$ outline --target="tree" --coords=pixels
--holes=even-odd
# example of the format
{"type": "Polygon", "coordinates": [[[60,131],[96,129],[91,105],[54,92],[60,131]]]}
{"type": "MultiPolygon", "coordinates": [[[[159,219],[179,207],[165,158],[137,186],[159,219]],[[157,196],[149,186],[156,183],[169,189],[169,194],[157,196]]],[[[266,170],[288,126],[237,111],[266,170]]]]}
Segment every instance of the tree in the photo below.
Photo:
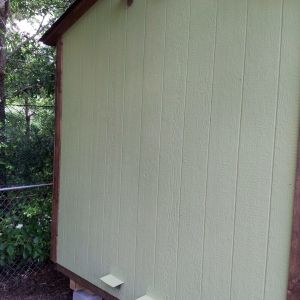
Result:
{"type": "MultiPolygon", "coordinates": [[[[29,184],[52,181],[53,138],[54,120],[54,81],[55,67],[54,50],[40,44],[38,40],[42,33],[71,2],[63,0],[0,0],[0,159],[0,187],[4,185],[29,184]],[[32,25],[32,30],[28,31],[21,30],[23,20],[32,25]]],[[[46,260],[49,256],[50,246],[51,195],[42,192],[32,195],[30,191],[22,192],[22,201],[18,195],[3,194],[0,203],[0,269],[7,266],[11,269],[26,263],[39,262],[46,260]]]]}
{"type": "Polygon", "coordinates": [[[6,118],[5,107],[6,103],[5,94],[5,74],[6,56],[5,43],[7,28],[6,29],[9,12],[9,0],[1,0],[0,3],[0,185],[6,185],[6,170],[4,162],[5,160],[5,149],[6,139],[5,132],[6,118]]]}
{"type": "Polygon", "coordinates": [[[18,183],[32,183],[38,181],[47,181],[51,180],[53,132],[54,67],[54,50],[41,45],[38,40],[41,35],[67,7],[71,4],[72,0],[0,0],[0,186],[18,183]],[[22,30],[22,24],[25,20],[27,24],[33,24],[30,32],[22,30]],[[39,117],[43,115],[43,120],[39,117]]]}

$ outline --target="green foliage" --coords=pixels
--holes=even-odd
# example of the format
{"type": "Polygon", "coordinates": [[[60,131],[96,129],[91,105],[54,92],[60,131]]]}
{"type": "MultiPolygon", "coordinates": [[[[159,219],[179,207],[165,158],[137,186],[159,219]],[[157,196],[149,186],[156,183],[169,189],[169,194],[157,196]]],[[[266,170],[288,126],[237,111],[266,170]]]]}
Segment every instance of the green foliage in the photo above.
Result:
{"type": "Polygon", "coordinates": [[[52,176],[53,144],[53,128],[54,122],[53,109],[41,109],[35,112],[36,114],[30,126],[30,134],[26,135],[26,123],[22,114],[15,110],[13,110],[7,113],[7,118],[9,126],[7,128],[9,140],[8,141],[6,151],[6,161],[8,180],[13,184],[27,184],[45,182],[52,182],[52,176]]]}
{"type": "Polygon", "coordinates": [[[70,5],[74,1],[70,0],[63,0],[65,1],[59,0],[11,0],[11,10],[14,15],[17,19],[31,18],[32,16],[49,14],[53,17],[56,17],[70,5]]]}
{"type": "Polygon", "coordinates": [[[0,210],[0,268],[8,265],[32,262],[43,262],[48,258],[50,246],[50,225],[51,197],[49,196],[37,195],[32,198],[29,193],[25,193],[21,200],[17,197],[14,203],[9,204],[14,206],[8,210],[0,210]]]}
{"type": "Polygon", "coordinates": [[[0,162],[6,168],[6,185],[29,184],[52,181],[52,170],[54,115],[55,55],[54,49],[46,47],[39,42],[39,37],[67,7],[71,4],[72,0],[10,0],[11,14],[8,22],[6,39],[7,57],[5,86],[6,100],[6,142],[0,144],[0,148],[5,154],[5,160],[0,162]],[[31,33],[23,31],[19,23],[25,20],[34,27],[31,33]]]}
{"type": "MultiPolygon", "coordinates": [[[[40,36],[70,4],[73,0],[10,0],[10,17],[7,25],[6,40],[6,67],[5,90],[6,97],[5,122],[5,139],[0,144],[0,149],[5,158],[0,161],[1,165],[5,167],[7,185],[46,183],[52,181],[53,139],[54,129],[54,111],[55,53],[54,49],[46,47],[39,42],[40,36]],[[34,30],[29,33],[23,30],[19,24],[24,20],[33,26],[34,30]]],[[[43,261],[48,258],[50,246],[50,221],[51,197],[46,198],[39,196],[29,197],[29,194],[22,192],[22,199],[15,198],[8,208],[0,202],[0,267],[20,262],[37,261],[43,261]]]]}

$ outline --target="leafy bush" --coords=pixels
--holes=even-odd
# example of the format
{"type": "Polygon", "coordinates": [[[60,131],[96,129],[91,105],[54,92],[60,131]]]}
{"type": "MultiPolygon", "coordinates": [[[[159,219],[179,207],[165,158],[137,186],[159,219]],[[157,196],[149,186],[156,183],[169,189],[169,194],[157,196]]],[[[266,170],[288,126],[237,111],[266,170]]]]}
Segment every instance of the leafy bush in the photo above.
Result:
{"type": "MultiPolygon", "coordinates": [[[[0,52],[2,61],[5,61],[5,78],[1,80],[0,94],[5,96],[0,103],[0,187],[52,182],[53,141],[54,125],[54,96],[55,66],[55,53],[54,49],[39,44],[39,37],[54,21],[74,0],[13,0],[6,3],[9,16],[5,21],[6,13],[2,12],[1,21],[6,30],[2,30],[2,40],[6,42],[0,46],[7,51],[0,52]],[[32,30],[26,31],[22,24],[32,24],[32,30]]],[[[43,261],[49,257],[50,241],[50,220],[51,198],[48,192],[47,196],[35,192],[33,197],[29,192],[21,192],[21,198],[17,195],[4,195],[0,193],[0,266],[15,265],[33,261],[38,262],[43,261]]]]}
{"type": "Polygon", "coordinates": [[[50,247],[51,196],[50,194],[44,195],[39,194],[32,196],[27,193],[24,197],[23,194],[21,199],[17,197],[8,205],[8,209],[0,209],[0,266],[4,267],[13,264],[21,264],[21,265],[32,262],[43,262],[49,257],[50,247]]]}
{"type": "MultiPolygon", "coordinates": [[[[7,185],[11,186],[27,184],[47,183],[52,181],[53,146],[54,142],[53,138],[54,134],[54,114],[53,109],[40,109],[36,111],[30,122],[29,133],[26,133],[26,125],[25,118],[21,112],[16,109],[11,109],[7,113],[7,126],[6,130],[7,134],[7,140],[5,152],[5,159],[4,163],[6,168],[7,185]]],[[[48,103],[52,103],[50,99],[48,103]]]]}

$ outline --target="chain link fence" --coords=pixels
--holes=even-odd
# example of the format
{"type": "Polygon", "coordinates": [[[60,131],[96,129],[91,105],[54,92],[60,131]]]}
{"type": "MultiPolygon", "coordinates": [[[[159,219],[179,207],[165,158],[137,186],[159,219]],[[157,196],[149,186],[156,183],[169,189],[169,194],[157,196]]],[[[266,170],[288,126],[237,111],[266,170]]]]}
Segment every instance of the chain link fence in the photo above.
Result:
{"type": "Polygon", "coordinates": [[[0,148],[1,155],[0,164],[0,186],[32,185],[42,182],[51,182],[52,180],[54,133],[54,107],[50,105],[40,104],[38,102],[34,105],[24,104],[7,104],[5,114],[5,137],[0,148]]]}
{"type": "Polygon", "coordinates": [[[29,278],[32,274],[40,271],[44,266],[49,254],[51,212],[52,184],[44,184],[40,185],[24,186],[6,188],[0,188],[0,292],[13,287],[17,287],[23,280],[29,278]]]}
{"type": "Polygon", "coordinates": [[[0,300],[23,300],[27,299],[60,300],[71,299],[68,279],[54,270],[53,264],[49,261],[50,251],[51,231],[52,184],[46,183],[52,182],[53,170],[54,116],[54,108],[50,100],[41,102],[37,99],[29,104],[26,101],[12,104],[7,103],[5,111],[5,136],[0,142],[0,300]],[[47,182],[44,184],[35,184],[41,182],[47,182]]]}

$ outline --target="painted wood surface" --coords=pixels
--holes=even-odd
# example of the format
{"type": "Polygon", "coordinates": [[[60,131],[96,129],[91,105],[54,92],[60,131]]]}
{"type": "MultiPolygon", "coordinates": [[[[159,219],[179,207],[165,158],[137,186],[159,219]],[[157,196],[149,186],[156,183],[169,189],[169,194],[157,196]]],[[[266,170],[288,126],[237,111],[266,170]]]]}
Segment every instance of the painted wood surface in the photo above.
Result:
{"type": "Polygon", "coordinates": [[[283,300],[286,296],[300,103],[300,1],[293,0],[136,0],[130,8],[118,0],[101,0],[64,35],[61,177],[58,242],[58,262],[83,278],[111,293],[122,300],[132,300],[147,294],[155,299],[178,300],[194,299],[205,300],[283,300]],[[101,283],[99,278],[111,273],[126,283],[120,289],[114,291],[101,283]]]}

